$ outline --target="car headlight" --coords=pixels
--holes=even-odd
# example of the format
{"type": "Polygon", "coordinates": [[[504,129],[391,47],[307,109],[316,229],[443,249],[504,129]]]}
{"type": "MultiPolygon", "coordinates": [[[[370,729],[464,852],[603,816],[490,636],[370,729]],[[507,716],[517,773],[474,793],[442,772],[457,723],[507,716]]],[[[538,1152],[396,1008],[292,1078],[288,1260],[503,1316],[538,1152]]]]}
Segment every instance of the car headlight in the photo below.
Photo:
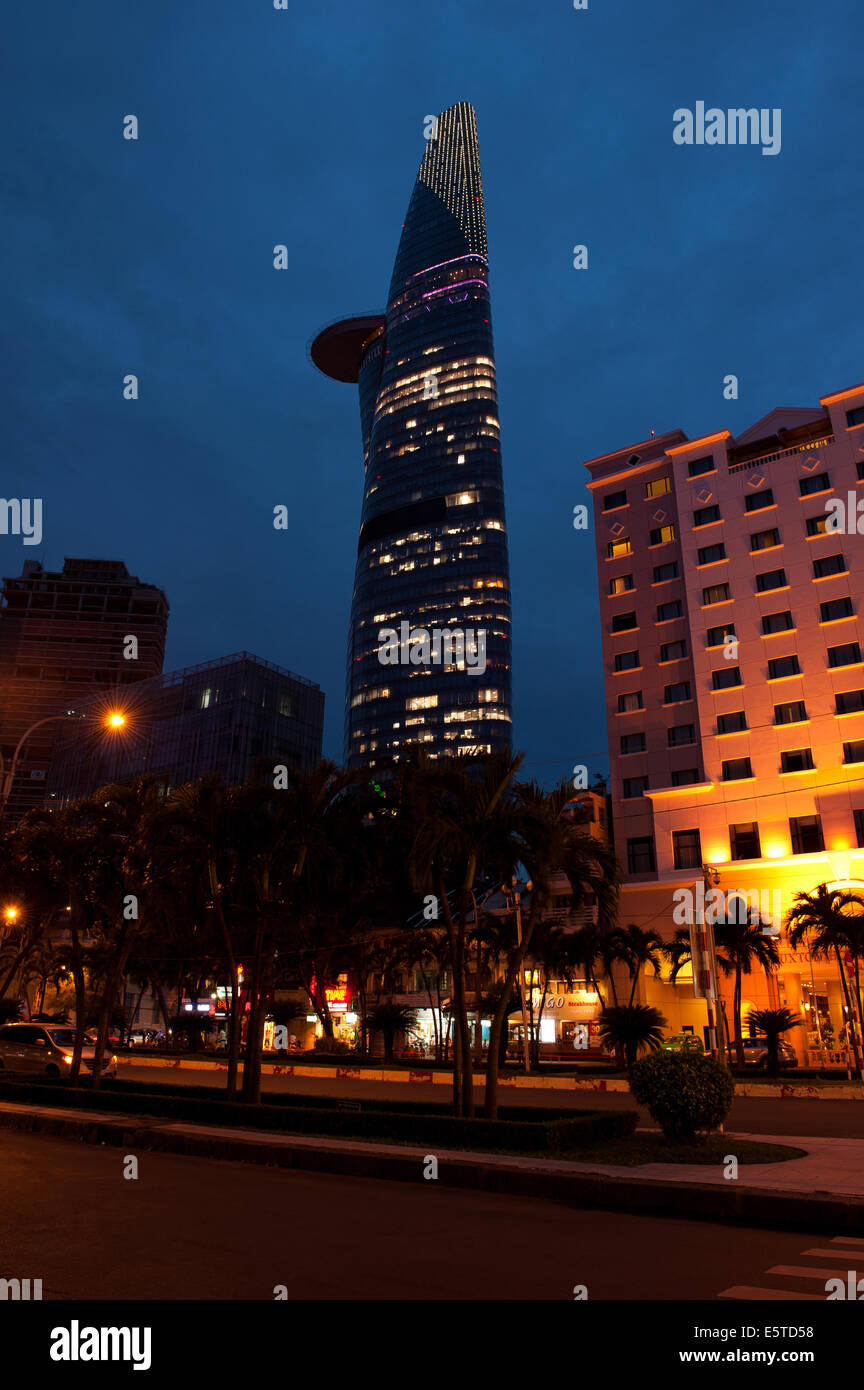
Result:
{"type": "Polygon", "coordinates": [[[67,1064],[71,1065],[73,1061],[73,1055],[69,1054],[65,1054],[62,1060],[67,1064]]]}

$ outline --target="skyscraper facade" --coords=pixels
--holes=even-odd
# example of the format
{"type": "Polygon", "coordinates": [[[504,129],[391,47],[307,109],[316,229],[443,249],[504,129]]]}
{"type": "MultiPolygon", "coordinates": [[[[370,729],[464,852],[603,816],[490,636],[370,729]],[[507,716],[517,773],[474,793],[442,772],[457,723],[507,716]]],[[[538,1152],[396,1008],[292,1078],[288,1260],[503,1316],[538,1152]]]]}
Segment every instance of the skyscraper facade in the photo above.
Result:
{"type": "Polygon", "coordinates": [[[427,144],[402,230],[385,314],[344,320],[321,332],[311,347],[312,360],[327,375],[359,386],[365,481],[348,648],[346,692],[346,759],[351,766],[370,765],[417,742],[433,757],[448,752],[509,747],[511,724],[511,630],[509,576],[489,291],[486,231],[475,117],[470,105],[459,103],[428,124],[427,144]]]}
{"type": "MultiPolygon", "coordinates": [[[[588,461],[594,503],[616,848],[625,873],[621,918],[670,936],[684,920],[675,891],[695,885],[744,898],[772,923],[780,954],[779,971],[768,980],[758,968],[744,978],[744,1006],[787,1006],[808,1022],[789,1038],[803,1060],[838,1064],[840,1040],[848,1021],[837,965],[789,944],[783,923],[797,893],[827,882],[864,892],[864,515],[864,385],[826,395],[813,408],[778,408],[735,439],[724,429],[691,441],[679,430],[588,461]]],[[[645,982],[646,1002],[658,1004],[673,1026],[699,1023],[705,1009],[684,974],[677,985],[655,979],[645,982]]]]}
{"type": "Polygon", "coordinates": [[[5,814],[12,820],[44,802],[47,773],[58,727],[66,710],[97,691],[110,692],[162,672],[169,606],[164,591],[131,575],[122,561],[66,558],[61,572],[46,571],[38,561],[25,561],[21,576],[4,578],[0,614],[0,755],[8,772],[20,739],[38,722],[21,747],[5,814]]]}

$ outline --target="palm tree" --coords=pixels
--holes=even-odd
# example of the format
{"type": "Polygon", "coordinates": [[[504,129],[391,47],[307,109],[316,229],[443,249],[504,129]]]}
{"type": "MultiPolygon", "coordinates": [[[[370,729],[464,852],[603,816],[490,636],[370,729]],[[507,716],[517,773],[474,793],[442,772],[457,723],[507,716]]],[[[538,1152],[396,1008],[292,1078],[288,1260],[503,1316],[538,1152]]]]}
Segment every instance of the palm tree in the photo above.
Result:
{"type": "Polygon", "coordinates": [[[645,966],[651,964],[655,977],[659,976],[661,968],[663,941],[660,935],[654,930],[645,930],[636,925],[631,924],[624,928],[619,929],[615,936],[615,944],[618,958],[626,964],[631,980],[631,988],[628,1004],[633,1006],[640,973],[645,966]]]}
{"type": "MultiPolygon", "coordinates": [[[[486,756],[459,756],[417,766],[411,790],[414,811],[421,810],[409,856],[410,877],[417,892],[436,894],[450,948],[453,980],[452,999],[454,1018],[454,1113],[471,1117],[474,1111],[473,1071],[466,1003],[466,940],[474,915],[474,889],[482,872],[501,880],[514,872],[519,858],[515,843],[516,809],[512,782],[524,756],[504,752],[486,756]]],[[[490,1062],[491,1056],[496,1043],[490,1041],[490,1062]]]]}
{"type": "Polygon", "coordinates": [[[486,1074],[485,1118],[496,1118],[499,1041],[509,1004],[510,991],[531,948],[534,931],[548,909],[563,872],[569,883],[575,908],[590,900],[596,900],[600,927],[604,928],[613,920],[618,896],[619,870],[613,851],[608,844],[591,836],[584,827],[567,816],[566,808],[571,798],[571,790],[566,780],[549,793],[532,781],[518,786],[516,792],[513,854],[526,870],[532,885],[521,945],[511,955],[506,968],[503,991],[492,1024],[486,1074]]]}
{"type": "Polygon", "coordinates": [[[718,967],[727,975],[734,974],[733,1014],[735,1046],[737,1065],[743,1069],[744,1063],[741,1017],[743,974],[750,974],[754,964],[760,965],[768,977],[771,968],[779,964],[779,952],[775,941],[762,933],[762,920],[757,912],[750,912],[742,923],[736,920],[716,924],[715,931],[718,967]]]}
{"type": "Polygon", "coordinates": [[[779,1073],[779,1041],[782,1034],[802,1024],[802,1019],[792,1014],[788,1007],[779,1009],[751,1010],[747,1016],[747,1023],[765,1035],[767,1046],[766,1072],[775,1079],[779,1073]]]}
{"type": "Polygon", "coordinates": [[[790,944],[795,948],[804,941],[816,956],[835,955],[848,1018],[852,1026],[850,1030],[856,1072],[864,1079],[855,1021],[856,1011],[859,1026],[864,1027],[860,987],[859,960],[863,950],[861,912],[864,908],[864,900],[851,892],[830,888],[822,882],[811,892],[798,892],[786,920],[790,944]],[[842,952],[852,952],[856,973],[856,1010],[853,1010],[842,952]]]}
{"type": "Polygon", "coordinates": [[[416,1021],[416,1011],[391,999],[377,1001],[364,1019],[364,1029],[372,1033],[379,1033],[383,1035],[384,1045],[384,1057],[386,1061],[393,1061],[395,1040],[399,1034],[411,1035],[416,1021]]]}
{"type": "Polygon", "coordinates": [[[631,1069],[641,1051],[652,1051],[658,1049],[663,1039],[663,1030],[667,1024],[665,1017],[654,1006],[638,1005],[614,1006],[606,1010],[601,1019],[600,1030],[604,1043],[614,1048],[619,1055],[623,1052],[627,1070],[631,1069]]]}

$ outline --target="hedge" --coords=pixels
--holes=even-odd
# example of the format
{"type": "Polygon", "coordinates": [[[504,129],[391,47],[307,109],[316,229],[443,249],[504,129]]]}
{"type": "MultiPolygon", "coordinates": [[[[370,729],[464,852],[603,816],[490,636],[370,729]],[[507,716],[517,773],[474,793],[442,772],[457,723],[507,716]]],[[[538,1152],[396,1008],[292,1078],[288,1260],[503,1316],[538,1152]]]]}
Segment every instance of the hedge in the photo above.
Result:
{"type": "Polygon", "coordinates": [[[274,1104],[249,1106],[218,1099],[148,1093],[144,1094],[57,1086],[37,1081],[4,1081],[0,1081],[0,1099],[137,1115],[238,1128],[288,1133],[391,1140],[403,1143],[452,1145],[467,1150],[518,1150],[556,1153],[632,1134],[639,1117],[635,1111],[581,1111],[567,1117],[530,1116],[531,1112],[521,1111],[519,1119],[469,1119],[434,1113],[401,1113],[382,1109],[364,1110],[305,1104],[274,1104]]]}

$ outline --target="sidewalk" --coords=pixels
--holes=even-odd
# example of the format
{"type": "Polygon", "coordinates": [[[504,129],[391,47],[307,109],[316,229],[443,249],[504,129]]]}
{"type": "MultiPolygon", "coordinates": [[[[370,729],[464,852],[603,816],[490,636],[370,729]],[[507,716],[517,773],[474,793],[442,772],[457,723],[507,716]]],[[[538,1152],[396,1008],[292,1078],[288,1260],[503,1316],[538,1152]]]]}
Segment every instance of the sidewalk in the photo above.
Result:
{"type": "MultiPolygon", "coordinates": [[[[864,1235],[864,1139],[785,1138],[781,1141],[806,1150],[805,1157],[778,1164],[742,1165],[738,1180],[725,1179],[719,1166],[651,1164],[635,1168],[513,1155],[465,1152],[310,1136],[299,1136],[63,1108],[26,1106],[3,1101],[0,1105],[0,1126],[117,1147],[352,1175],[382,1181],[425,1181],[429,1158],[437,1159],[437,1180],[445,1185],[563,1201],[571,1205],[724,1221],[837,1234],[864,1235]]],[[[778,1143],[778,1136],[728,1135],[728,1154],[734,1155],[736,1137],[778,1143]]]]}

